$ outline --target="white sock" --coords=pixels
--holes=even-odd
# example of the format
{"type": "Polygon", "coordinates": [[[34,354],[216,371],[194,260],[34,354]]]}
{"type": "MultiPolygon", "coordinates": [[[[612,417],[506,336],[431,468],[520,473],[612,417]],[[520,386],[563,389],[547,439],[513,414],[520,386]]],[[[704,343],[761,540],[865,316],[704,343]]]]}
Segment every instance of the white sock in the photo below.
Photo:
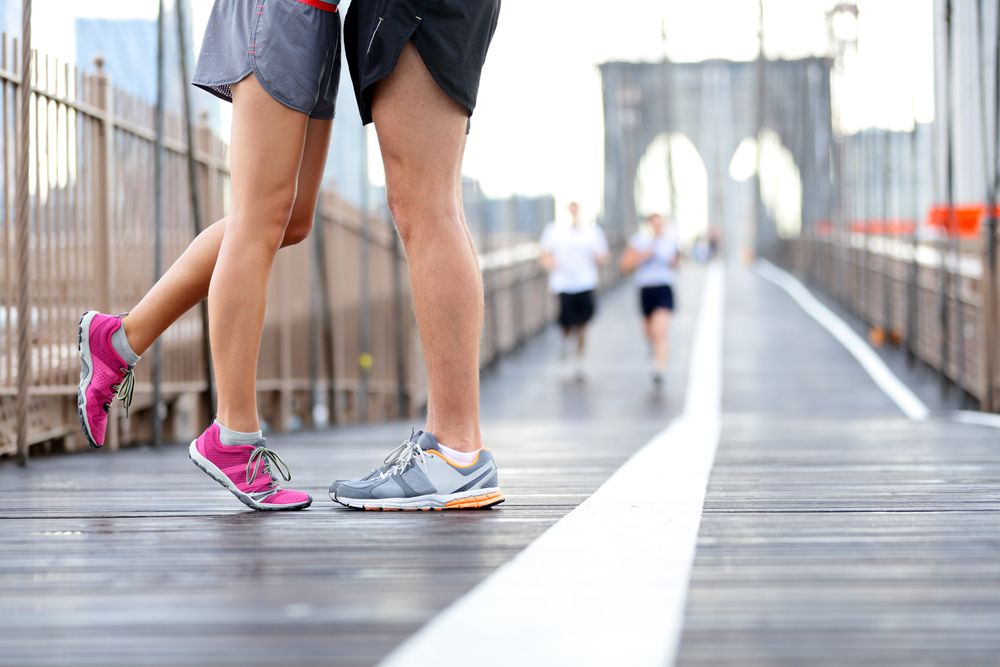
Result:
{"type": "Polygon", "coordinates": [[[213,422],[219,427],[221,444],[226,445],[249,445],[263,439],[262,431],[258,430],[254,432],[240,432],[229,429],[217,419],[213,422]]]}
{"type": "Polygon", "coordinates": [[[112,334],[111,341],[112,346],[115,350],[122,358],[129,367],[135,366],[141,358],[132,349],[126,337],[124,325],[122,325],[112,334]]]}
{"type": "Polygon", "coordinates": [[[470,452],[466,452],[455,450],[439,442],[438,441],[438,446],[443,453],[451,460],[460,465],[464,466],[472,464],[476,459],[481,449],[470,452]]]}

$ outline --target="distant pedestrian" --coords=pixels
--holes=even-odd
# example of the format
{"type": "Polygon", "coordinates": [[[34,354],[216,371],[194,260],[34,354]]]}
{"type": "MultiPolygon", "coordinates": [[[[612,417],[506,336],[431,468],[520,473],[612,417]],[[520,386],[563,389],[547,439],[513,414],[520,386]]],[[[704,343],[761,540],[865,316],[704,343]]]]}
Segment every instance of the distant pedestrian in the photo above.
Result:
{"type": "Polygon", "coordinates": [[[626,272],[635,271],[634,281],[639,290],[639,302],[644,321],[644,334],[651,348],[653,363],[652,379],[657,388],[662,384],[668,361],[668,343],[670,319],[675,307],[674,290],[675,278],[680,259],[679,245],[673,224],[657,213],[647,216],[648,226],[631,237],[621,260],[621,269],[626,272]]]}
{"type": "Polygon", "coordinates": [[[595,312],[595,293],[599,280],[598,266],[607,262],[609,255],[608,245],[604,233],[598,225],[584,221],[581,216],[578,202],[571,202],[568,208],[571,218],[568,223],[552,222],[544,230],[540,243],[542,251],[540,263],[549,273],[549,287],[551,292],[559,296],[559,310],[558,321],[563,333],[563,342],[561,356],[563,363],[572,368],[573,375],[578,379],[582,378],[587,326],[595,312]]]}

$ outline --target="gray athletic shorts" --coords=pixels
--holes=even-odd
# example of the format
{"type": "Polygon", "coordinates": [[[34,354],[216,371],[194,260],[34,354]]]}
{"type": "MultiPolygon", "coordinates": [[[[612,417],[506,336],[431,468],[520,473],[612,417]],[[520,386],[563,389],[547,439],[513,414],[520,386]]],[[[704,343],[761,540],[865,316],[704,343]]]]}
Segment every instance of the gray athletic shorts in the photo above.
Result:
{"type": "Polygon", "coordinates": [[[264,89],[276,100],[290,108],[318,119],[330,119],[334,117],[341,65],[341,23],[336,4],[319,0],[216,0],[209,19],[192,83],[227,101],[232,101],[231,86],[253,73],[264,89]]]}

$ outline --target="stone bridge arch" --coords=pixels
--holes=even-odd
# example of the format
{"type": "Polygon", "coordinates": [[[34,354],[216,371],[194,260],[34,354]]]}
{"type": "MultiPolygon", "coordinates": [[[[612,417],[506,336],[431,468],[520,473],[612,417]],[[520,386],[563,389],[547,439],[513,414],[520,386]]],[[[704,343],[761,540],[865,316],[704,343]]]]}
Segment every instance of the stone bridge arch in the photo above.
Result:
{"type": "Polygon", "coordinates": [[[766,61],[763,66],[764,108],[758,108],[759,63],[716,60],[693,63],[656,62],[648,63],[609,62],[600,66],[604,93],[605,135],[605,180],[603,223],[611,233],[629,234],[636,226],[637,213],[634,193],[638,163],[651,143],[661,134],[684,134],[699,151],[708,175],[708,214],[710,224],[722,230],[732,257],[751,242],[759,249],[776,241],[779,232],[772,219],[754,231],[757,202],[756,181],[737,182],[729,176],[729,163],[744,138],[756,139],[759,115],[763,113],[763,126],[773,132],[792,156],[801,178],[801,214],[803,230],[828,217],[833,191],[830,143],[832,139],[830,95],[830,60],[824,58],[766,61]]]}

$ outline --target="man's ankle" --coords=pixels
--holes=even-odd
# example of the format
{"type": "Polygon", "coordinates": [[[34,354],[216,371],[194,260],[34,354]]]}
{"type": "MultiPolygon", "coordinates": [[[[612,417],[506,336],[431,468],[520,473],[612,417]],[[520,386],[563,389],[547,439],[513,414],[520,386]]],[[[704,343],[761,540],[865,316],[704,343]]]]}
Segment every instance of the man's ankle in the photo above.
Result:
{"type": "Polygon", "coordinates": [[[473,433],[463,430],[435,429],[428,426],[425,430],[435,436],[440,444],[444,445],[451,449],[461,452],[469,453],[478,451],[483,448],[481,436],[478,434],[478,430],[473,433]]]}

